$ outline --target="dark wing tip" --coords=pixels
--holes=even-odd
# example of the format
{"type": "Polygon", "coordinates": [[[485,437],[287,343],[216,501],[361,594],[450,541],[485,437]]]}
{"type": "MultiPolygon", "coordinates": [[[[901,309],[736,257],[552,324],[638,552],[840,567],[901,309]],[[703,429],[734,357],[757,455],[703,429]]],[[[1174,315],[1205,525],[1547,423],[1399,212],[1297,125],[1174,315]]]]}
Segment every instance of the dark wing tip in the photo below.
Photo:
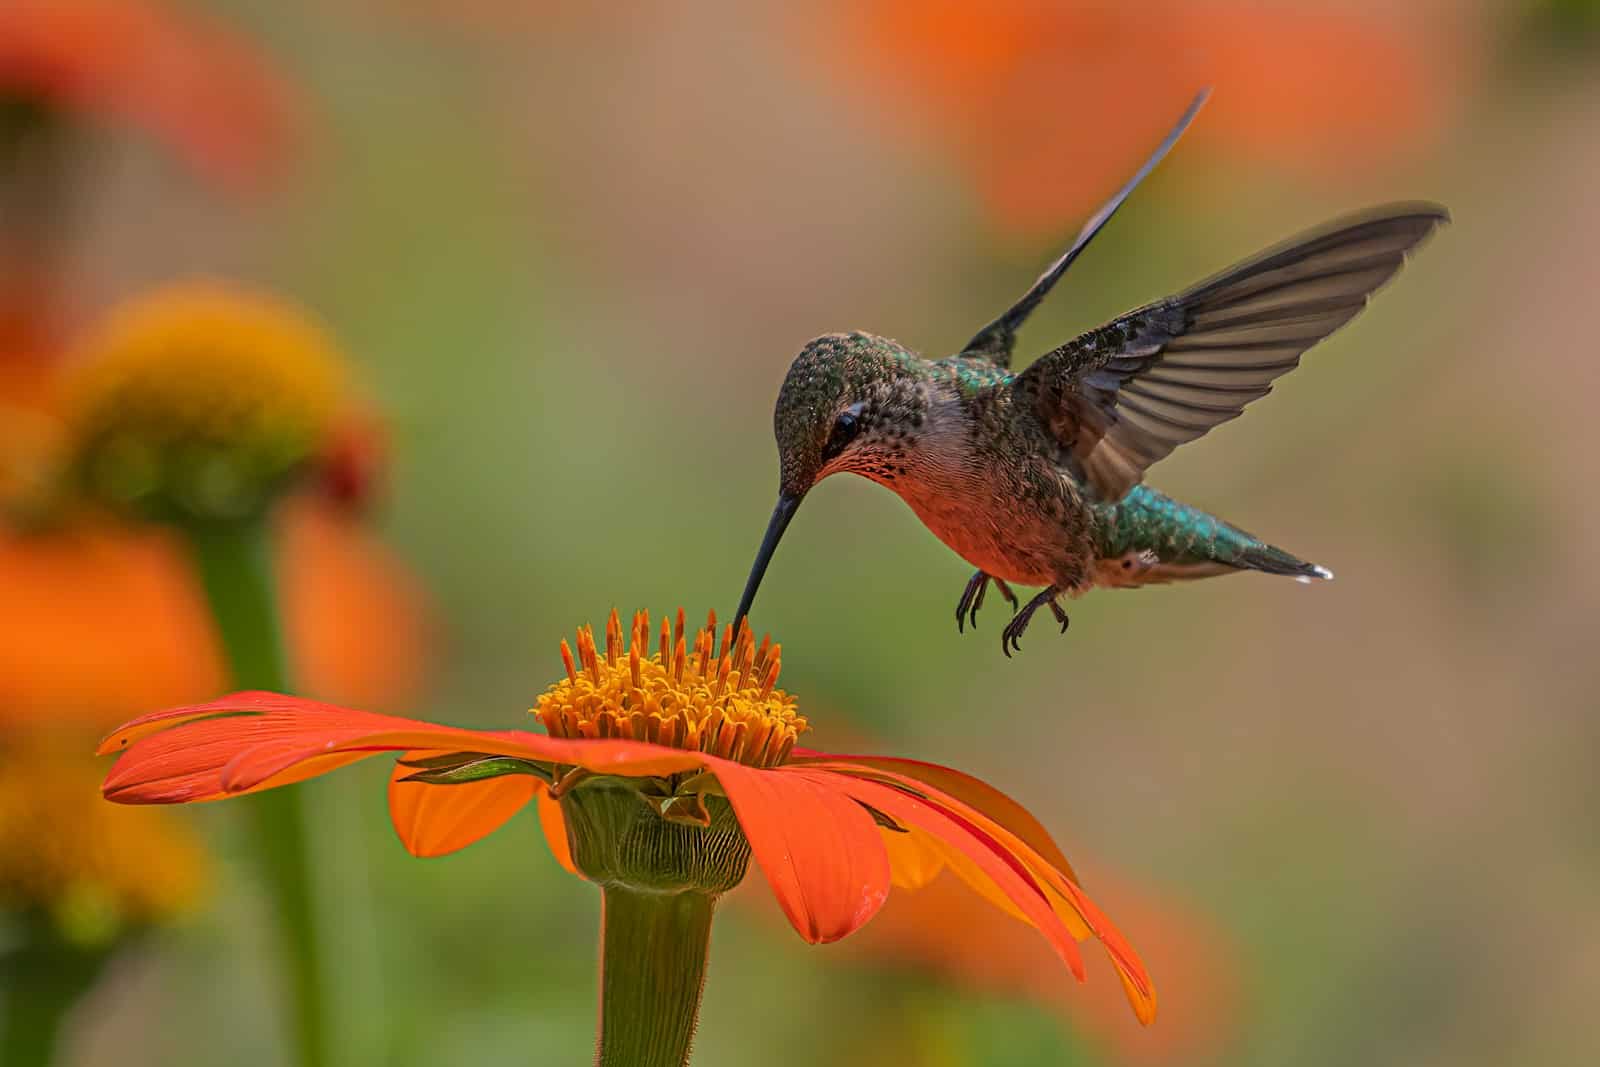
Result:
{"type": "Polygon", "coordinates": [[[1344,229],[1366,223],[1392,222],[1396,223],[1415,222],[1429,229],[1448,224],[1453,221],[1450,211],[1444,206],[1435,202],[1420,201],[1397,201],[1376,206],[1343,218],[1332,224],[1331,228],[1344,229]]]}
{"type": "Polygon", "coordinates": [[[1185,133],[1211,95],[1211,87],[1205,86],[1197,92],[1173,128],[1125,184],[1092,215],[1088,218],[1068,249],[1049,265],[1024,295],[997,318],[982,329],[963,348],[959,355],[989,359],[1003,366],[1009,365],[1017,331],[1075,260],[1143,181],[1163,160],[1185,133]]]}

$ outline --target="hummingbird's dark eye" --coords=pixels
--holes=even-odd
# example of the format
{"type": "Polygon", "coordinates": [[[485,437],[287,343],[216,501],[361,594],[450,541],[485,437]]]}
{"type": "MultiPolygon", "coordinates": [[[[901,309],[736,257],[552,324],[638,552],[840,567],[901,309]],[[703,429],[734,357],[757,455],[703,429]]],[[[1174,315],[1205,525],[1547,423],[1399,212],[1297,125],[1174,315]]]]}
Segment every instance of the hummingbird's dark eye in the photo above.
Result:
{"type": "Polygon", "coordinates": [[[824,459],[830,460],[841,454],[860,431],[860,420],[859,405],[847,409],[838,415],[823,451],[824,459]]]}

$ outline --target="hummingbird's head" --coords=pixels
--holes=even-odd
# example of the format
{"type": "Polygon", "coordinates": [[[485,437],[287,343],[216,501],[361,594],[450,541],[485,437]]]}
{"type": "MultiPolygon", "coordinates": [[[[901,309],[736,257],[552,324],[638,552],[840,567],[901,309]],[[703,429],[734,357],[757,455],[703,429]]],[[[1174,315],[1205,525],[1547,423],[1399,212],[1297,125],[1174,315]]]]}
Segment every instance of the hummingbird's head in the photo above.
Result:
{"type": "Polygon", "coordinates": [[[745,616],[778,542],[806,493],[822,478],[845,469],[866,472],[878,464],[880,446],[894,438],[914,387],[917,356],[896,342],[869,333],[828,334],[808,342],[791,365],[780,391],[774,413],[774,429],[780,464],[780,489],[778,501],[748,580],[734,624],[745,616]]]}

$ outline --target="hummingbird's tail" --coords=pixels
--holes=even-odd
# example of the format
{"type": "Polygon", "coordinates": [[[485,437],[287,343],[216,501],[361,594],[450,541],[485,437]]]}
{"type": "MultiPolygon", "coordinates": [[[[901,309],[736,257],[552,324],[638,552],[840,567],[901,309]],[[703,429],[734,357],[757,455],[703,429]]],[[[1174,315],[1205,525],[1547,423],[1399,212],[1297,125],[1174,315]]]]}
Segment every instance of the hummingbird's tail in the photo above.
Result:
{"type": "Polygon", "coordinates": [[[1301,559],[1199,509],[1178,502],[1140,484],[1115,504],[1097,505],[1095,585],[1128,587],[1199,578],[1247,570],[1295,577],[1301,581],[1332,580],[1332,571],[1301,559]]]}

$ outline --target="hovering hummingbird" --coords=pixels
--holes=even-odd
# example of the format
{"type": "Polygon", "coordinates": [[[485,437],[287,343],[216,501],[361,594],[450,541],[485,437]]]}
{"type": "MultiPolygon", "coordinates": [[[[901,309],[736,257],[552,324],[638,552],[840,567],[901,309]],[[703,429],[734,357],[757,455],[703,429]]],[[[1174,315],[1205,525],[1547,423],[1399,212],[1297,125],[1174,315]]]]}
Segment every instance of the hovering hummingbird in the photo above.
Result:
{"type": "Polygon", "coordinates": [[[1209,94],[1202,92],[1139,171],[1085,224],[1072,244],[1009,309],[981,330],[954,356],[930,362],[894,340],[862,332],[823,335],[807,344],[790,366],[773,415],[780,462],[780,494],[742,595],[736,618],[747,615],[771,557],[807,491],[830,474],[853,471],[895,491],[938,538],[977,568],[955,606],[958,629],[975,623],[990,582],[1012,606],[1014,615],[1001,634],[1008,658],[1038,610],[1048,606],[1064,633],[1069,621],[1058,600],[1097,587],[1130,587],[1253,570],[1311,581],[1333,575],[1210,514],[1141,485],[1146,467],[1240,413],[1315,344],[1352,319],[1422,241],[1449,218],[1443,207],[1424,203],[1391,204],[1351,216],[1277,246],[1172,296],[1135,309],[1044,354],[1019,374],[1009,368],[1018,329],[1109,219],[1183,134],[1209,94]],[[1008,582],[1045,588],[1021,606],[1008,582]]]}

